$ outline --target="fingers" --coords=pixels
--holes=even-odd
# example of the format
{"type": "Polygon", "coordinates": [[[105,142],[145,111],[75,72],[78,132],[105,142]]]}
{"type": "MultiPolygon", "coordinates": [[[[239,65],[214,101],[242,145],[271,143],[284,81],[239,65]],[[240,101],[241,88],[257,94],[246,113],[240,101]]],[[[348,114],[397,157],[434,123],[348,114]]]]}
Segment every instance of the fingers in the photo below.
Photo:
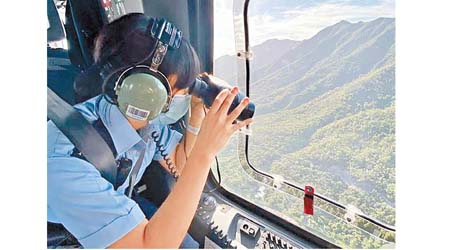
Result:
{"type": "Polygon", "coordinates": [[[245,97],[240,103],[228,116],[227,121],[233,121],[237,119],[237,118],[246,107],[249,103],[249,98],[247,97],[245,97]]]}
{"type": "Polygon", "coordinates": [[[217,95],[209,111],[209,113],[211,113],[213,114],[217,112],[221,106],[225,99],[228,95],[231,92],[227,89],[224,89],[217,95]]]}
{"type": "Polygon", "coordinates": [[[249,118],[245,120],[232,125],[232,131],[234,132],[242,128],[243,127],[248,125],[253,122],[253,119],[251,118],[249,118]]]}
{"type": "Polygon", "coordinates": [[[218,112],[220,112],[224,114],[227,114],[230,107],[235,97],[238,93],[238,89],[237,87],[233,87],[226,98],[223,102],[218,112]]]}
{"type": "Polygon", "coordinates": [[[191,107],[192,105],[201,104],[199,103],[203,104],[203,100],[200,98],[194,95],[191,95],[191,107]]]}

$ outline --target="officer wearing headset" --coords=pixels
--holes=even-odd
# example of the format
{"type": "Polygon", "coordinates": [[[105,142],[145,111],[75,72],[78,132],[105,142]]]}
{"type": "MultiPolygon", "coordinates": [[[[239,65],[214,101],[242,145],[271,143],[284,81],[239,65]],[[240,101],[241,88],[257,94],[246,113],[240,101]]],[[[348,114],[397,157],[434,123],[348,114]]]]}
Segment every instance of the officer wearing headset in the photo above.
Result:
{"type": "MultiPolygon", "coordinates": [[[[161,113],[171,108],[170,99],[174,94],[171,87],[177,79],[177,74],[170,75],[167,79],[159,66],[164,59],[164,54],[169,49],[177,49],[180,43],[188,42],[180,38],[168,43],[156,43],[151,59],[151,63],[134,64],[125,69],[114,66],[114,59],[111,67],[122,69],[113,75],[114,89],[103,86],[102,93],[74,107],[91,123],[101,122],[112,140],[117,158],[126,157],[134,164],[131,168],[139,170],[134,179],[131,171],[124,182],[118,187],[104,179],[94,165],[79,157],[74,157],[74,146],[62,132],[50,121],[48,125],[48,164],[47,195],[48,221],[62,224],[86,248],[177,248],[181,246],[193,217],[213,159],[234,132],[251,123],[251,118],[238,123],[233,123],[249,102],[247,97],[228,115],[228,110],[239,89],[224,90],[219,93],[201,123],[198,133],[192,133],[196,138],[187,157],[180,165],[175,157],[175,166],[176,170],[172,172],[178,179],[167,199],[155,213],[149,218],[138,204],[128,196],[133,185],[139,181],[147,165],[154,159],[159,160],[169,169],[171,164],[162,159],[168,155],[173,156],[174,149],[181,137],[163,125],[151,122],[161,113]],[[165,145],[159,150],[152,139],[152,135],[165,145]],[[142,167],[137,169],[138,162],[142,167]]],[[[120,20],[137,20],[136,24],[140,24],[144,21],[153,27],[156,21],[140,15],[127,15],[120,20]]],[[[112,64],[99,63],[100,74],[112,64]]],[[[128,29],[125,25],[119,29],[128,29]]]]}

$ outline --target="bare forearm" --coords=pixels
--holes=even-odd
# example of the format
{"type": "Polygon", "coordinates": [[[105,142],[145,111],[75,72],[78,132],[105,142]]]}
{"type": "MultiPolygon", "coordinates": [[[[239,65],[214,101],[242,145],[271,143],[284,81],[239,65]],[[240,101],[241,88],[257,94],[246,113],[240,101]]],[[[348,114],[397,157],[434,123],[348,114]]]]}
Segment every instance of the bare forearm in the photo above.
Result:
{"type": "MultiPolygon", "coordinates": [[[[195,144],[197,136],[187,131],[186,131],[184,139],[185,141],[185,147],[184,151],[185,151],[187,157],[189,157],[190,154],[195,144]]],[[[201,123],[200,125],[197,127],[200,127],[201,123]]]]}
{"type": "Polygon", "coordinates": [[[194,149],[186,164],[186,168],[183,174],[178,180],[169,196],[148,223],[145,230],[145,246],[151,248],[178,248],[186,234],[198,204],[202,190],[208,174],[208,166],[211,164],[213,157],[207,155],[194,149]]]}
{"type": "Polygon", "coordinates": [[[197,136],[190,133],[191,132],[186,132],[184,137],[180,143],[178,145],[175,152],[175,162],[178,170],[181,175],[182,173],[186,163],[186,159],[188,159],[191,153],[196,141],[197,136]]]}

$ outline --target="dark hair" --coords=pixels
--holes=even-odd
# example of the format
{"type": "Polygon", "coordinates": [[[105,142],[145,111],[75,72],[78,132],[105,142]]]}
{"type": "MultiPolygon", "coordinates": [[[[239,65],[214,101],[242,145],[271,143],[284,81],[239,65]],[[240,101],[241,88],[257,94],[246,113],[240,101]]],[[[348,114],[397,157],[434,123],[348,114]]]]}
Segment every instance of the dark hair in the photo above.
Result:
{"type": "MultiPolygon", "coordinates": [[[[123,70],[139,62],[149,66],[151,62],[151,54],[155,46],[156,41],[148,32],[149,25],[152,19],[140,13],[132,13],[123,16],[103,27],[98,33],[95,39],[92,53],[94,60],[94,64],[82,72],[76,79],[74,83],[74,87],[79,103],[103,92],[111,92],[114,87],[115,78],[114,74],[118,75],[123,70]],[[108,63],[110,67],[105,67],[108,63]]],[[[158,69],[162,73],[167,77],[172,74],[177,75],[177,80],[175,84],[176,88],[189,88],[199,73],[200,65],[198,57],[194,49],[186,39],[182,37],[182,41],[178,49],[169,49],[166,54],[163,61],[158,69]]]]}

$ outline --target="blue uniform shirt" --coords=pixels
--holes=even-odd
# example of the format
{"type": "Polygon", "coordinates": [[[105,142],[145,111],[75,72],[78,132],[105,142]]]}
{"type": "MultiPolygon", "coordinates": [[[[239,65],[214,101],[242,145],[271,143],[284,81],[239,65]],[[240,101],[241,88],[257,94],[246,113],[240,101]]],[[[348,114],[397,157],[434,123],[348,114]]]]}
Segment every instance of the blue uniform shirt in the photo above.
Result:
{"type": "MultiPolygon", "coordinates": [[[[116,191],[111,183],[102,178],[98,170],[88,162],[71,156],[74,146],[62,132],[49,120],[47,128],[47,221],[55,223],[62,223],[79,241],[86,248],[105,248],[124,236],[145,219],[144,215],[137,204],[123,193],[129,184],[129,177],[116,191]]],[[[146,168],[152,160],[161,160],[162,156],[155,146],[154,141],[150,138],[146,144],[142,139],[144,133],[158,132],[162,143],[165,147],[166,153],[171,153],[182,137],[180,133],[169,129],[165,126],[150,124],[137,133],[116,106],[109,103],[102,94],[80,104],[73,106],[91,123],[100,118],[111,136],[117,152],[117,158],[126,157],[132,160],[134,168],[142,148],[146,146],[146,152],[137,177],[136,183],[140,180],[146,168]]]]}

